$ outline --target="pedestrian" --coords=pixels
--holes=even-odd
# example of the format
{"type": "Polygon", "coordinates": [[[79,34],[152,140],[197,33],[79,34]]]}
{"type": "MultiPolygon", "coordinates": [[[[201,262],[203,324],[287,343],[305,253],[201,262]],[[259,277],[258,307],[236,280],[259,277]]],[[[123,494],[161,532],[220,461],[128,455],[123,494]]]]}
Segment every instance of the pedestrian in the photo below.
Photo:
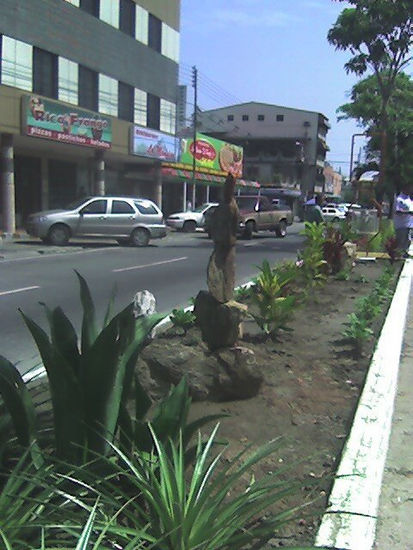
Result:
{"type": "Polygon", "coordinates": [[[324,222],[324,217],[320,206],[321,200],[320,196],[318,195],[313,198],[307,201],[306,204],[305,217],[305,221],[312,223],[316,223],[318,224],[324,222]]]}
{"type": "Polygon", "coordinates": [[[409,193],[410,189],[407,185],[403,185],[400,191],[396,196],[394,201],[393,220],[395,230],[397,247],[400,251],[403,257],[409,257],[408,253],[411,241],[410,238],[410,232],[413,227],[413,201],[410,197],[409,193]]]}
{"type": "Polygon", "coordinates": [[[186,206],[187,211],[190,211],[188,212],[192,211],[192,204],[190,200],[188,200],[186,206]]]}

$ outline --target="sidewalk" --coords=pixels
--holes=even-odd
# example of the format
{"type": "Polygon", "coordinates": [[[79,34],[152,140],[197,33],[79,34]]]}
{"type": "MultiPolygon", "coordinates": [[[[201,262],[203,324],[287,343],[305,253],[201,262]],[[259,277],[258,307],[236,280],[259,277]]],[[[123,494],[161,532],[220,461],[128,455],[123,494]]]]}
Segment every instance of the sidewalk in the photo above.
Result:
{"type": "Polygon", "coordinates": [[[388,455],[387,455],[381,492],[375,543],[374,550],[413,550],[413,423],[413,298],[411,294],[409,302],[409,310],[404,339],[399,375],[388,455]]]}

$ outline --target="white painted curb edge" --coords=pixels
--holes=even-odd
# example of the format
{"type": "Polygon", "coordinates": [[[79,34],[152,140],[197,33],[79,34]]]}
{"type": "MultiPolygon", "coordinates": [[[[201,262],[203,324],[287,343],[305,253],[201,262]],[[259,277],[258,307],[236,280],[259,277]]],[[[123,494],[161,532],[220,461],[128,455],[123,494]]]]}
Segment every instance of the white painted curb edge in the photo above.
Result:
{"type": "Polygon", "coordinates": [[[383,474],[389,441],[403,339],[408,308],[413,268],[413,260],[406,260],[399,279],[398,284],[375,350],[355,415],[351,431],[345,446],[330,497],[328,510],[324,515],[316,539],[315,545],[342,550],[371,550],[374,544],[378,509],[383,474]]]}

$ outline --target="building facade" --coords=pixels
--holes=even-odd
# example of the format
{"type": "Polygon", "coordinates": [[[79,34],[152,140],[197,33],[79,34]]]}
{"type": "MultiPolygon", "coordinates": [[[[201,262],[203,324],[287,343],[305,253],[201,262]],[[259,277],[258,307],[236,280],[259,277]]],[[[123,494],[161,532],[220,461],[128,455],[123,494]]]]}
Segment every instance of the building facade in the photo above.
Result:
{"type": "Polygon", "coordinates": [[[0,5],[0,137],[1,159],[0,229],[10,234],[23,223],[28,214],[36,210],[61,207],[82,195],[118,193],[147,196],[162,206],[162,185],[160,160],[141,155],[132,150],[133,126],[161,131],[167,135],[175,135],[179,52],[180,0],[16,0],[1,0],[0,5]]]}
{"type": "Polygon", "coordinates": [[[343,182],[343,178],[342,174],[334,170],[332,166],[327,162],[326,162],[324,170],[325,184],[325,192],[336,196],[340,196],[342,191],[343,182]]]}
{"type": "Polygon", "coordinates": [[[250,102],[202,112],[199,116],[199,131],[244,146],[244,175],[247,179],[256,180],[263,186],[279,186],[298,190],[304,195],[324,191],[324,177],[323,170],[327,149],[326,138],[329,127],[328,119],[321,113],[255,102],[250,102]]]}

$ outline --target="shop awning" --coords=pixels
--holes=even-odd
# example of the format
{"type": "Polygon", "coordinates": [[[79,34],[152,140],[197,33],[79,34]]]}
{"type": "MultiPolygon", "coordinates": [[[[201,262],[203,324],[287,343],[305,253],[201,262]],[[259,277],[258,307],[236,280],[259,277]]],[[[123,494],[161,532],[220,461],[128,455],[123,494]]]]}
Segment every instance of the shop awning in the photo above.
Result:
{"type": "MultiPolygon", "coordinates": [[[[196,183],[200,184],[209,185],[224,185],[225,181],[225,177],[199,172],[195,172],[195,179],[196,183]]],[[[193,172],[189,170],[178,169],[169,167],[162,167],[162,176],[172,177],[179,178],[185,180],[189,183],[191,183],[193,176],[193,172]]],[[[236,179],[236,186],[258,188],[261,186],[258,182],[241,179],[236,179]]]]}

